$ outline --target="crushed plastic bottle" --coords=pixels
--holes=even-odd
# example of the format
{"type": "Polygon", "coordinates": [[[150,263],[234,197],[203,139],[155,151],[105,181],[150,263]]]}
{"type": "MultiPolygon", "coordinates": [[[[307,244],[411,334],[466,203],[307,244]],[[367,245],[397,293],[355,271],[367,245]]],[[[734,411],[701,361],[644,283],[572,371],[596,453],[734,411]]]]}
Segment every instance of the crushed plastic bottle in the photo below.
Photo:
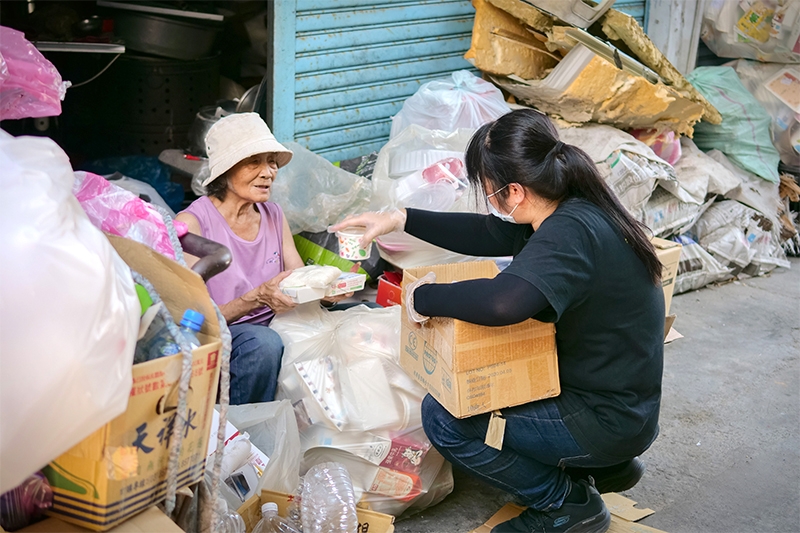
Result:
{"type": "Polygon", "coordinates": [[[246,526],[242,517],[235,511],[229,510],[227,503],[223,498],[218,498],[217,503],[216,527],[212,530],[218,533],[246,533],[246,526]]]}
{"type": "MultiPolygon", "coordinates": [[[[171,334],[160,314],[156,316],[144,336],[137,343],[134,359],[135,364],[179,353],[180,347],[171,334]]],[[[201,345],[196,333],[199,332],[205,320],[203,314],[188,308],[184,313],[179,329],[193,350],[201,345]]]]}
{"type": "Polygon", "coordinates": [[[353,488],[349,473],[343,464],[332,462],[317,464],[309,470],[305,477],[301,504],[303,529],[304,533],[349,533],[357,530],[358,525],[353,488]]]}
{"type": "Polygon", "coordinates": [[[4,530],[14,531],[30,524],[52,506],[53,500],[53,492],[46,478],[41,473],[37,472],[18,486],[0,496],[0,525],[4,530]]]}
{"type": "Polygon", "coordinates": [[[276,503],[270,502],[262,505],[262,518],[255,527],[252,533],[302,533],[302,531],[297,529],[290,521],[278,515],[278,507],[276,503]]]}

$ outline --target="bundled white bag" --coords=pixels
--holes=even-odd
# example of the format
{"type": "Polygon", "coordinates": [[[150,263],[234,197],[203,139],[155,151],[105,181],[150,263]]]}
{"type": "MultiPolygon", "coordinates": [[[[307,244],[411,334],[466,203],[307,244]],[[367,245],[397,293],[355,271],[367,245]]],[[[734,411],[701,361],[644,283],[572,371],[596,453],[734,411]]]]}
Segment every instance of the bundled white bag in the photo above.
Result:
{"type": "Polygon", "coordinates": [[[4,250],[0,270],[0,436],[0,493],[7,491],[125,410],[131,386],[131,370],[139,320],[140,308],[129,269],[99,230],[93,226],[72,193],[74,175],[66,154],[50,139],[38,137],[13,137],[0,130],[0,227],[0,249],[4,250]]]}
{"type": "Polygon", "coordinates": [[[427,82],[421,85],[417,92],[406,100],[401,111],[393,117],[390,138],[394,138],[410,125],[415,124],[428,129],[452,132],[460,128],[476,129],[484,124],[492,121],[511,111],[503,98],[502,92],[493,84],[477,77],[467,70],[453,72],[449,78],[427,82]]]}

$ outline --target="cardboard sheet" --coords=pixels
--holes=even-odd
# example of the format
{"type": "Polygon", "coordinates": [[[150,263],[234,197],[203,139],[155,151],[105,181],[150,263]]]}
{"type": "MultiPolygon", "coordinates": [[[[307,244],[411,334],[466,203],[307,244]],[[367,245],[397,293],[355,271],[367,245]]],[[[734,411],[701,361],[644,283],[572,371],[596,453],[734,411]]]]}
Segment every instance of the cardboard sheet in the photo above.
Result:
{"type": "MultiPolygon", "coordinates": [[[[183,530],[179,527],[161,511],[156,507],[152,507],[127,521],[108,531],[108,533],[183,533],[183,530]]],[[[80,533],[92,531],[82,527],[62,521],[56,518],[51,518],[22,529],[19,533],[80,533]]]]}
{"type": "Polygon", "coordinates": [[[648,508],[642,509],[636,508],[637,502],[623,496],[617,493],[610,493],[601,495],[609,511],[613,515],[631,522],[635,522],[653,514],[655,511],[648,508]]]}
{"type": "MultiPolygon", "coordinates": [[[[508,503],[483,524],[469,533],[491,533],[492,528],[499,524],[515,517],[521,513],[525,508],[512,503],[508,503]]],[[[608,533],[665,533],[663,531],[631,521],[622,518],[612,513],[612,520],[608,533]]],[[[615,495],[622,500],[629,500],[623,496],[615,495]]],[[[631,501],[631,507],[636,503],[631,501]]]]}

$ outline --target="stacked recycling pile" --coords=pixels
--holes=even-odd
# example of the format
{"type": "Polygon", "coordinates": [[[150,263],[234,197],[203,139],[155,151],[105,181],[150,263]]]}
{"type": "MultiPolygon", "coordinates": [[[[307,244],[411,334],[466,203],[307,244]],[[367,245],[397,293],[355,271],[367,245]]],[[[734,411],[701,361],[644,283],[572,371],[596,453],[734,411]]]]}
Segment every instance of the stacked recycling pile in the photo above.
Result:
{"type": "Polygon", "coordinates": [[[453,490],[452,468],[432,447],[421,426],[420,404],[425,393],[399,366],[400,328],[399,306],[382,309],[371,309],[361,306],[332,314],[316,306],[302,306],[290,313],[280,315],[271,325],[280,334],[286,347],[280,375],[278,396],[291,401],[299,427],[302,456],[301,474],[318,463],[332,461],[345,465],[352,481],[356,500],[376,511],[396,515],[408,509],[423,509],[440,501],[453,490]]]}
{"type": "Polygon", "coordinates": [[[657,236],[676,240],[684,245],[675,292],[680,293],[737,275],[760,275],[778,266],[789,267],[785,252],[798,253],[797,213],[790,210],[798,195],[797,176],[800,172],[800,36],[800,2],[779,3],[757,2],[745,9],[738,2],[712,3],[705,14],[703,38],[716,53],[792,64],[768,64],[740,59],[731,66],[698,68],[686,79],[668,62],[632,18],[611,8],[592,27],[592,34],[572,26],[526,2],[515,0],[475,0],[476,15],[471,46],[465,57],[517,102],[547,112],[558,125],[562,139],[585,150],[594,159],[604,178],[630,212],[657,236]],[[628,57],[614,46],[633,53],[628,57]]]}

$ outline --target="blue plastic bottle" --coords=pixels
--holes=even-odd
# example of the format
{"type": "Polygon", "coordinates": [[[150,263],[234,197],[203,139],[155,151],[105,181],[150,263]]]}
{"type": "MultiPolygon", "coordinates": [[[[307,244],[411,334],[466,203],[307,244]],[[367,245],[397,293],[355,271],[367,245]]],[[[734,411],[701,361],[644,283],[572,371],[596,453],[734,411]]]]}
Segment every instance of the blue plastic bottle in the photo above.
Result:
{"type": "MultiPolygon", "coordinates": [[[[180,347],[171,334],[162,318],[158,314],[151,324],[146,334],[137,344],[134,360],[134,364],[180,353],[180,347]]],[[[193,350],[201,345],[196,333],[199,332],[204,321],[204,316],[200,313],[191,309],[187,309],[184,314],[179,329],[193,350]]]]}

